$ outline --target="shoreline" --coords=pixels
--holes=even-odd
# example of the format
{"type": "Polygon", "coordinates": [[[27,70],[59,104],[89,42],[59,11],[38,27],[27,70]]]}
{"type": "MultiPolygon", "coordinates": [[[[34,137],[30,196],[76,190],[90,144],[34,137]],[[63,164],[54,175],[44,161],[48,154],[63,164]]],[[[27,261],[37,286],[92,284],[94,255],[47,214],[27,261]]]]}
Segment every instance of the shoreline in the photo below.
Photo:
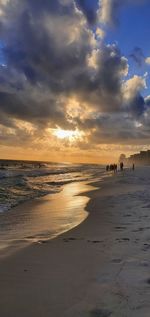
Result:
{"type": "Polygon", "coordinates": [[[104,317],[108,316],[117,317],[148,317],[150,309],[149,298],[150,294],[149,277],[150,260],[149,255],[150,228],[148,224],[149,216],[149,179],[148,174],[150,168],[145,170],[141,168],[133,172],[129,171],[106,179],[99,183],[100,189],[88,193],[89,201],[86,208],[90,214],[88,218],[78,226],[54,239],[41,244],[34,244],[3,260],[0,264],[0,278],[1,282],[0,295],[0,312],[3,317],[42,317],[57,316],[68,317],[104,317]]]}
{"type": "MultiPolygon", "coordinates": [[[[65,184],[60,192],[53,194],[48,194],[42,197],[22,203],[17,206],[13,207],[9,214],[12,219],[18,215],[18,219],[17,222],[20,221],[19,216],[21,215],[21,221],[23,217],[25,217],[27,213],[26,210],[28,211],[28,214],[36,213],[37,216],[39,216],[35,211],[36,209],[41,208],[43,214],[47,208],[49,213],[53,210],[58,212],[59,208],[61,213],[62,206],[61,208],[57,201],[61,200],[63,205],[64,201],[62,200],[66,199],[66,193],[64,192],[70,191],[68,199],[73,201],[73,205],[74,213],[79,213],[79,215],[70,216],[71,220],[71,224],[67,223],[67,215],[64,216],[64,223],[60,223],[60,227],[55,225],[54,232],[48,232],[48,228],[40,228],[40,225],[37,229],[33,228],[33,232],[29,233],[23,226],[22,230],[23,232],[15,230],[10,233],[8,231],[9,239],[6,232],[6,239],[3,240],[3,235],[1,235],[0,258],[0,262],[3,257],[11,256],[15,251],[15,253],[24,248],[36,243],[42,243],[56,238],[60,235],[71,230],[82,223],[88,216],[88,212],[86,210],[86,206],[90,198],[88,196],[88,192],[97,190],[97,188],[92,184],[96,182],[82,181],[77,182],[73,182],[70,184],[65,184]],[[77,201],[78,197],[83,197],[81,201],[77,201]],[[25,215],[20,212],[25,209],[25,215]],[[64,227],[60,228],[62,224],[64,227]],[[80,214],[78,211],[80,208],[80,214]],[[55,231],[58,229],[58,232],[55,231]]],[[[4,214],[0,216],[4,218],[4,221],[7,217],[7,213],[4,214]]],[[[40,221],[44,221],[41,214],[39,220],[40,221]]],[[[50,222],[53,218],[45,219],[50,222]]],[[[68,216],[72,213],[68,210],[68,216]]],[[[28,223],[24,225],[27,227],[28,223]]],[[[71,205],[68,207],[71,208],[71,205]]]]}

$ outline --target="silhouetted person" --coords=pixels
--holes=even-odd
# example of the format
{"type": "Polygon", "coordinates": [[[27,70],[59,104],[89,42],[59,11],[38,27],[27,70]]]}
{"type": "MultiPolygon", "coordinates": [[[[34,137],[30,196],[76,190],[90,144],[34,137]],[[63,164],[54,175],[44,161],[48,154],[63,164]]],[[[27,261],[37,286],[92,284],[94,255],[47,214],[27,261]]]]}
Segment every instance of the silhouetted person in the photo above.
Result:
{"type": "Polygon", "coordinates": [[[135,169],[135,164],[133,163],[132,168],[133,172],[135,169]]]}
{"type": "Polygon", "coordinates": [[[109,165],[106,166],[106,171],[109,171],[109,165]]]}
{"type": "Polygon", "coordinates": [[[113,167],[114,173],[118,172],[117,171],[116,164],[114,164],[113,167]]]}
{"type": "Polygon", "coordinates": [[[122,161],[120,164],[120,170],[123,171],[124,165],[122,161]]]}
{"type": "Polygon", "coordinates": [[[116,163],[115,165],[114,163],[114,170],[116,174],[117,172],[117,168],[118,168],[116,163]]]}

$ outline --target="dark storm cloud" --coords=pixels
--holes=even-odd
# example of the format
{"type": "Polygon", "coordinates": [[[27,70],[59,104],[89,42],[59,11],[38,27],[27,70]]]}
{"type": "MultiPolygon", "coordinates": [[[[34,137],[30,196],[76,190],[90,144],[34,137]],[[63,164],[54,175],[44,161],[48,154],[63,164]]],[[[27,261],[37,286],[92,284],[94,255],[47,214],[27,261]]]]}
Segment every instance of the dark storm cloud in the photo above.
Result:
{"type": "MultiPolygon", "coordinates": [[[[96,41],[88,22],[92,23],[96,18],[97,11],[88,11],[85,1],[78,1],[78,8],[73,0],[58,0],[52,1],[44,0],[10,0],[6,5],[4,13],[1,17],[0,37],[4,44],[3,49],[7,66],[0,68],[0,111],[1,117],[0,124],[6,127],[10,126],[15,127],[15,134],[24,138],[29,134],[16,127],[14,121],[16,119],[32,123],[36,128],[41,136],[47,127],[54,128],[58,126],[65,129],[73,129],[77,127],[87,131],[95,130],[88,141],[94,142],[112,142],[116,140],[119,132],[119,139],[128,139],[128,135],[134,138],[136,126],[132,122],[143,116],[146,106],[145,102],[140,92],[143,86],[139,84],[138,89],[133,88],[132,81],[126,94],[123,90],[124,83],[128,70],[128,61],[121,53],[117,45],[106,45],[102,42],[96,41]],[[69,101],[74,97],[80,105],[80,114],[72,115],[69,108],[69,101]],[[103,136],[102,141],[100,141],[99,135],[103,136]],[[84,103],[88,109],[84,111],[84,103]],[[128,119],[124,119],[125,113],[128,119]],[[128,99],[124,98],[127,93],[128,99]],[[118,121],[114,118],[114,113],[118,121]]],[[[114,20],[120,3],[116,1],[109,2],[102,0],[101,9],[103,4],[103,17],[107,18],[108,12],[114,20]],[[111,4],[110,11],[106,4],[111,4]]],[[[143,79],[136,79],[140,83],[143,79]]],[[[16,137],[11,135],[11,139],[16,137]]]]}
{"type": "Polygon", "coordinates": [[[100,111],[106,111],[108,112],[119,111],[122,100],[121,86],[122,84],[122,76],[126,75],[128,71],[128,67],[127,60],[123,57],[121,55],[119,48],[115,45],[102,45],[100,49],[96,49],[91,52],[88,57],[88,66],[90,67],[80,74],[77,75],[75,82],[75,88],[82,100],[85,100],[93,105],[93,109],[95,108],[100,111]]]}
{"type": "Polygon", "coordinates": [[[28,100],[28,96],[26,96],[19,94],[19,95],[11,93],[0,92],[0,106],[1,112],[13,117],[27,121],[35,123],[41,123],[46,124],[47,122],[46,117],[51,119],[52,126],[53,125],[59,123],[60,123],[62,126],[65,119],[64,117],[64,113],[59,109],[60,108],[55,106],[55,100],[48,98],[48,100],[40,100],[40,102],[38,102],[38,97],[37,100],[31,99],[31,95],[29,99],[28,100]],[[48,103],[52,103],[50,107],[48,107],[48,103]],[[41,107],[41,103],[42,101],[42,106],[41,107]]]}
{"type": "Polygon", "coordinates": [[[132,99],[131,100],[129,104],[128,103],[128,108],[129,114],[130,112],[133,116],[133,117],[137,118],[141,116],[144,112],[146,110],[146,106],[145,101],[142,95],[138,94],[132,99]]]}
{"type": "MultiPolygon", "coordinates": [[[[107,114],[105,115],[101,115],[98,119],[92,118],[86,121],[86,125],[87,129],[94,129],[90,135],[88,141],[90,145],[91,143],[94,149],[98,144],[132,144],[145,144],[148,142],[150,130],[148,126],[150,120],[146,122],[144,117],[140,117],[140,121],[135,120],[132,116],[125,114],[119,114],[111,115],[107,114]]],[[[80,144],[81,147],[84,147],[84,144],[80,144]]],[[[88,146],[88,143],[85,145],[88,146]]]]}
{"type": "Polygon", "coordinates": [[[48,84],[51,84],[52,88],[57,90],[57,84],[60,88],[60,79],[64,76],[66,72],[72,69],[73,65],[82,65],[89,45],[89,35],[85,30],[81,31],[81,38],[72,40],[74,28],[78,22],[81,22],[80,14],[76,13],[72,1],[68,2],[58,1],[53,2],[45,1],[43,6],[43,1],[37,1],[31,0],[32,1],[23,0],[20,5],[16,0],[16,5],[11,8],[8,8],[8,17],[7,21],[3,20],[1,35],[4,39],[5,45],[4,52],[7,63],[9,67],[13,67],[19,71],[24,73],[28,80],[35,84],[38,81],[44,81],[48,84]],[[65,31],[62,27],[67,29],[65,31]],[[85,44],[82,44],[83,40],[85,44]]]}
{"type": "Polygon", "coordinates": [[[74,76],[81,72],[86,66],[86,59],[87,53],[91,48],[92,35],[89,30],[82,26],[85,22],[83,16],[76,9],[72,1],[55,1],[53,4],[48,1],[43,2],[39,1],[37,6],[37,1],[29,1],[25,0],[21,2],[16,0],[15,5],[10,3],[6,9],[6,15],[2,19],[1,37],[5,43],[4,50],[7,67],[1,68],[1,72],[0,76],[2,84],[0,88],[1,92],[1,98],[0,107],[2,111],[23,119],[35,120],[42,117],[46,120],[55,118],[56,122],[61,121],[62,115],[64,111],[63,103],[59,100],[62,94],[66,94],[73,90],[74,82],[74,76]],[[14,77],[10,79],[10,73],[14,77]]]}
{"type": "Polygon", "coordinates": [[[93,44],[94,40],[93,35],[87,26],[83,16],[76,8],[72,1],[55,1],[54,5],[50,4],[49,1],[45,1],[44,7],[39,0],[38,4],[33,0],[29,2],[24,0],[21,4],[16,0],[16,5],[11,7],[6,7],[7,20],[2,18],[3,26],[1,32],[5,45],[4,50],[7,66],[1,73],[4,80],[7,92],[1,94],[1,102],[0,106],[2,111],[23,119],[36,121],[39,118],[56,118],[56,124],[62,117],[63,110],[65,111],[63,103],[61,103],[61,110],[59,105],[62,94],[66,95],[77,93],[82,99],[90,101],[101,109],[107,108],[107,111],[118,108],[120,100],[121,75],[126,71],[127,63],[116,46],[107,46],[103,45],[100,50],[94,50],[93,44]],[[87,64],[88,58],[93,58],[96,53],[96,69],[92,70],[87,64]],[[40,86],[46,87],[49,91],[48,96],[40,97],[39,99],[39,94],[43,95],[43,91],[40,86]],[[10,69],[15,70],[15,79],[11,83],[9,77],[10,69]]]}

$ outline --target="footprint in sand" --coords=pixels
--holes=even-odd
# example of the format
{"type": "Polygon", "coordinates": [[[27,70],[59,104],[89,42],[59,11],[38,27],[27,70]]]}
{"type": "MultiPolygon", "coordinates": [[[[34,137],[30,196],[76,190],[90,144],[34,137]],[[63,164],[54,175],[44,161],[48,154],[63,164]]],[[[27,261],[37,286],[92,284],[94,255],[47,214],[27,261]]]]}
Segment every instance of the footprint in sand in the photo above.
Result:
{"type": "Polygon", "coordinates": [[[133,232],[137,233],[135,232],[141,232],[145,229],[143,228],[139,228],[132,231],[133,232]]]}
{"type": "Polygon", "coordinates": [[[120,244],[120,242],[126,242],[131,240],[128,238],[116,238],[116,242],[117,240],[120,244]]]}
{"type": "Polygon", "coordinates": [[[121,230],[125,230],[127,228],[122,226],[118,226],[116,227],[115,228],[115,229],[120,231],[121,230]]]}
{"type": "Polygon", "coordinates": [[[87,242],[95,243],[95,244],[104,242],[105,241],[95,240],[87,240],[87,242]]]}
{"type": "Polygon", "coordinates": [[[145,205],[141,208],[145,209],[143,208],[150,208],[150,204],[146,205],[145,205]]]}
{"type": "Polygon", "coordinates": [[[150,284],[150,278],[148,278],[146,282],[148,283],[146,284],[150,284]]]}
{"type": "Polygon", "coordinates": [[[115,258],[117,259],[112,259],[112,261],[111,262],[116,264],[120,264],[122,261],[122,259],[117,258],[119,259],[115,258]]]}
{"type": "Polygon", "coordinates": [[[77,239],[72,237],[70,238],[64,238],[63,240],[64,242],[68,242],[77,240],[77,239]]]}
{"type": "Polygon", "coordinates": [[[132,231],[134,232],[141,232],[145,230],[149,230],[150,228],[150,227],[141,227],[135,230],[132,231]]]}
{"type": "MultiPolygon", "coordinates": [[[[77,239],[72,237],[70,238],[64,238],[63,241],[66,242],[74,241],[81,240],[85,240],[83,239],[77,239]]],[[[88,243],[94,243],[95,244],[102,243],[105,241],[103,240],[87,240],[88,243]]]]}
{"type": "Polygon", "coordinates": [[[112,315],[112,312],[108,310],[102,309],[96,309],[90,312],[90,317],[108,317],[112,315]]]}
{"type": "Polygon", "coordinates": [[[150,248],[150,244],[145,243],[143,248],[141,249],[144,251],[148,251],[150,248]]]}
{"type": "Polygon", "coordinates": [[[36,242],[39,244],[44,244],[48,242],[49,241],[44,240],[40,240],[36,242]]]}
{"type": "Polygon", "coordinates": [[[142,261],[140,264],[140,266],[145,267],[149,267],[150,265],[150,263],[147,261],[142,261]]]}

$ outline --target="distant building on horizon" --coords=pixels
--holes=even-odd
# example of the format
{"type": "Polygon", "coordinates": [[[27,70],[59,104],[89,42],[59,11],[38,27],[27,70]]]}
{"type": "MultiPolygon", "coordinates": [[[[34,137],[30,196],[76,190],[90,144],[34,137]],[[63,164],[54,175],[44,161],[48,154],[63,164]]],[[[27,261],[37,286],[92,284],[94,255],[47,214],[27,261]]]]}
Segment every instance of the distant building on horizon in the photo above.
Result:
{"type": "Polygon", "coordinates": [[[140,153],[135,154],[131,155],[128,159],[128,163],[131,164],[135,163],[137,165],[150,165],[150,150],[146,150],[148,151],[140,151],[140,153]]]}

